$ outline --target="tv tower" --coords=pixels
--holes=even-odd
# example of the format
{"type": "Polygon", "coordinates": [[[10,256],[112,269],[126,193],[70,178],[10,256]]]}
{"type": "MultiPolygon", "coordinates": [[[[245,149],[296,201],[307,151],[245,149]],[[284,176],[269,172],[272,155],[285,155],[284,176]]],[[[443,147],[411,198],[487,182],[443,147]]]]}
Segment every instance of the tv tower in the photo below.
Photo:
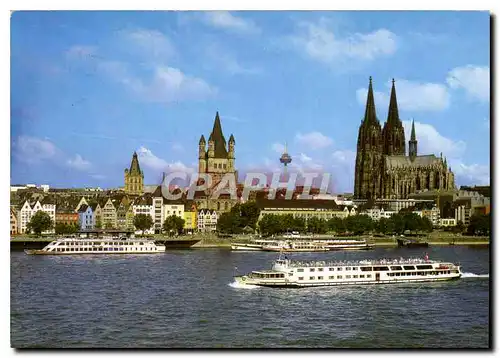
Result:
{"type": "Polygon", "coordinates": [[[291,163],[292,162],[292,158],[287,152],[287,145],[285,141],[285,146],[284,151],[279,160],[284,165],[284,169],[285,175],[287,172],[287,165],[291,163]]]}

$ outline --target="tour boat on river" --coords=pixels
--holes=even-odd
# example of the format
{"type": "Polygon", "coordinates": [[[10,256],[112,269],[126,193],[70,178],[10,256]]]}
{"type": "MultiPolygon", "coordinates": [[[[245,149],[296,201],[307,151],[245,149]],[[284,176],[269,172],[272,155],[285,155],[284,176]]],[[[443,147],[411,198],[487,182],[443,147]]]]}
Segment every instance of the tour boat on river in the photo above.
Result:
{"type": "Polygon", "coordinates": [[[287,252],[323,252],[329,250],[324,242],[310,241],[278,241],[276,242],[272,242],[266,245],[263,245],[262,250],[264,251],[287,252]]]}
{"type": "Polygon", "coordinates": [[[425,258],[364,260],[358,261],[293,261],[280,254],[280,256],[274,263],[271,270],[263,270],[253,271],[249,274],[234,276],[237,284],[273,287],[292,288],[319,286],[356,285],[437,281],[443,281],[461,278],[462,273],[459,266],[453,263],[429,260],[427,255],[425,258]]]}
{"type": "Polygon", "coordinates": [[[87,239],[67,238],[63,238],[51,242],[41,250],[25,250],[26,253],[32,255],[56,255],[79,254],[146,254],[161,253],[165,252],[165,246],[156,244],[153,240],[130,239],[105,239],[91,238],[87,239]]]}

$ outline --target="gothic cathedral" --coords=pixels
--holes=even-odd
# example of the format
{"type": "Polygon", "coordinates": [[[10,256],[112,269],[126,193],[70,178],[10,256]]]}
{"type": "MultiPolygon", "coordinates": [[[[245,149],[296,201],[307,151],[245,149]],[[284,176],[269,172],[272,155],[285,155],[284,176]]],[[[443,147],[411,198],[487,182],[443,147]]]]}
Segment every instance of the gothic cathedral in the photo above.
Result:
{"type": "Polygon", "coordinates": [[[136,151],[134,152],[130,167],[130,169],[125,169],[124,173],[125,177],[125,192],[130,195],[142,195],[144,191],[144,175],[140,168],[138,159],[136,151]]]}
{"type": "Polygon", "coordinates": [[[417,155],[417,144],[414,123],[412,123],[411,137],[409,143],[409,155],[406,157],[405,142],[405,135],[403,125],[399,117],[394,79],[392,86],[387,120],[382,129],[376,114],[372,83],[372,79],[370,76],[365,113],[359,129],[355,170],[354,197],[358,199],[407,199],[409,194],[427,190],[450,190],[455,189],[453,172],[447,165],[446,158],[437,157],[433,154],[427,155],[417,155]]]}
{"type": "Polygon", "coordinates": [[[231,133],[227,146],[225,138],[222,132],[221,124],[218,111],[217,111],[212,132],[209,137],[208,144],[208,150],[206,150],[206,142],[204,136],[202,135],[199,142],[199,173],[203,173],[210,174],[212,178],[212,184],[217,184],[226,173],[234,174],[237,180],[237,173],[235,169],[235,139],[231,133]]]}

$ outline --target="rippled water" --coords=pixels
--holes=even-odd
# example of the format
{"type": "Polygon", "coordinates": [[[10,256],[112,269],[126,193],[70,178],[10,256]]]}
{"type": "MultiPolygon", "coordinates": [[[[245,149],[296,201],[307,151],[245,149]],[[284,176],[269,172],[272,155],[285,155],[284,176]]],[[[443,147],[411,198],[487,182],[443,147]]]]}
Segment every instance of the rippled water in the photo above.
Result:
{"type": "MultiPolygon", "coordinates": [[[[485,347],[489,347],[489,250],[457,247],[427,248],[430,258],[458,261],[468,277],[455,281],[446,282],[346,287],[329,287],[294,289],[238,288],[232,284],[236,266],[240,273],[269,266],[277,254],[261,252],[235,252],[217,249],[171,251],[164,254],[115,256],[96,255],[80,256],[30,256],[20,252],[11,252],[11,346],[16,347],[94,347],[98,348],[201,347],[240,347],[251,348],[284,347],[331,348],[424,347],[485,347]]],[[[293,255],[298,259],[357,259],[387,257],[394,258],[423,255],[422,249],[377,249],[365,252],[335,252],[293,255]]]]}

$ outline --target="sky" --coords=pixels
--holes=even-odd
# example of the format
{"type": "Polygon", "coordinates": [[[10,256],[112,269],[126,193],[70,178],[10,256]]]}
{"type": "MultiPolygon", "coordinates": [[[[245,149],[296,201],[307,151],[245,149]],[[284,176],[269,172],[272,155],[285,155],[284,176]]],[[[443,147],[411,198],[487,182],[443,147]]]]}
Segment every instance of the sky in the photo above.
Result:
{"type": "Polygon", "coordinates": [[[11,19],[11,184],[48,184],[55,187],[95,187],[109,188],[123,186],[123,172],[130,164],[133,152],[137,151],[147,184],[158,184],[163,171],[181,170],[190,173],[197,170],[198,142],[202,134],[208,139],[218,110],[226,140],[232,133],[235,138],[236,166],[239,172],[280,170],[279,159],[286,141],[293,171],[330,173],[335,192],[352,192],[358,128],[363,117],[369,76],[373,77],[377,116],[382,125],[386,121],[391,80],[395,80],[400,115],[408,141],[412,119],[415,123],[419,154],[443,154],[455,175],[457,185],[488,185],[490,181],[490,20],[489,12],[368,12],[354,11],[194,12],[168,11],[146,12],[60,11],[56,12],[15,12],[11,19]]]}

